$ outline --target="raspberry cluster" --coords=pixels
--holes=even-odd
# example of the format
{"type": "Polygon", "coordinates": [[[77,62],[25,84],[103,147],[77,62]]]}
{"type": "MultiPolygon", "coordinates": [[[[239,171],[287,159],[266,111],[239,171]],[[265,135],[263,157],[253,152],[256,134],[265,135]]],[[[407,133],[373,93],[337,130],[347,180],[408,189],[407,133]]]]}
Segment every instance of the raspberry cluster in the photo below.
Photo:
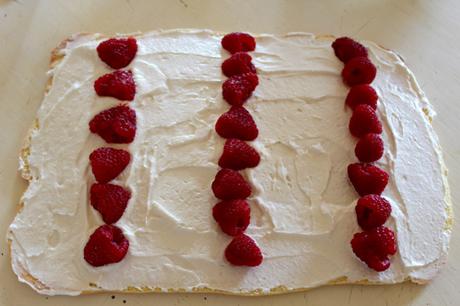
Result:
{"type": "Polygon", "coordinates": [[[231,105],[230,109],[219,117],[215,126],[216,133],[226,140],[221,156],[218,163],[221,168],[218,172],[211,186],[215,197],[222,200],[213,207],[212,215],[222,231],[228,235],[233,236],[232,240],[225,250],[225,257],[231,264],[241,266],[257,266],[261,264],[263,256],[255,241],[244,233],[250,222],[250,207],[246,199],[252,194],[252,188],[242,175],[237,171],[249,168],[256,167],[260,161],[260,154],[246,141],[253,141],[258,135],[258,129],[251,115],[243,106],[251,96],[259,82],[255,67],[252,63],[252,57],[246,52],[255,50],[256,44],[254,39],[250,34],[236,32],[224,36],[221,42],[223,48],[233,54],[221,64],[222,73],[229,78],[222,84],[222,95],[224,100],[231,105]]]}
{"type": "MultiPolygon", "coordinates": [[[[109,147],[101,147],[94,150],[89,157],[92,172],[97,182],[90,187],[90,202],[93,208],[98,211],[105,224],[97,228],[90,236],[84,248],[84,259],[91,265],[96,267],[118,262],[126,256],[129,246],[129,242],[123,234],[122,230],[113,224],[117,222],[123,214],[131,197],[131,192],[123,187],[110,182],[119,176],[129,163],[131,159],[130,153],[126,150],[109,147]]],[[[93,117],[89,124],[90,131],[98,135],[108,143],[123,144],[131,143],[134,139],[136,132],[136,112],[127,105],[123,103],[117,106],[102,111],[93,117]]],[[[136,91],[133,75],[130,70],[117,70],[99,77],[94,83],[94,88],[98,96],[105,97],[111,97],[123,101],[133,101],[136,91]]],[[[135,57],[137,50],[137,43],[135,39],[131,38],[114,38],[101,42],[97,48],[98,57],[112,69],[120,69],[126,67],[135,57]]]]}
{"type": "Polygon", "coordinates": [[[384,144],[380,135],[383,131],[381,123],[376,112],[378,97],[377,93],[370,85],[376,76],[377,70],[369,58],[367,50],[364,46],[348,37],[342,37],[337,39],[332,43],[332,47],[338,59],[344,63],[342,74],[343,81],[350,89],[345,102],[353,111],[349,124],[350,133],[359,139],[355,148],[355,155],[360,162],[348,165],[348,177],[357,192],[361,197],[357,202],[355,209],[358,223],[363,231],[354,235],[351,241],[352,250],[359,259],[366,263],[368,267],[378,272],[386,270],[390,267],[389,255],[394,255],[396,251],[395,235],[392,230],[384,226],[391,213],[391,204],[381,196],[388,182],[389,176],[387,172],[372,163],[380,159],[384,152],[384,144]]]}

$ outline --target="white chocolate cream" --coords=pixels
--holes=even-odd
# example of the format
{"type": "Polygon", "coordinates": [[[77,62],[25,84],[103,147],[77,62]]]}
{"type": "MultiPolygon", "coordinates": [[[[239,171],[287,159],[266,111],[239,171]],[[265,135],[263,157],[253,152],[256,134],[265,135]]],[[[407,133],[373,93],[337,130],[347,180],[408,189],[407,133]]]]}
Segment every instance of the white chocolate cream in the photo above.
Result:
{"type": "Polygon", "coordinates": [[[230,55],[220,46],[221,34],[203,30],[171,30],[137,35],[138,54],[128,68],[133,71],[137,87],[136,99],[129,104],[136,110],[138,118],[137,134],[133,144],[115,146],[127,148],[132,154],[132,162],[116,182],[127,186],[133,194],[123,217],[117,223],[130,241],[129,254],[119,263],[97,268],[90,267],[83,258],[83,249],[89,235],[103,222],[97,212],[88,204],[88,189],[94,181],[87,158],[94,148],[106,145],[101,138],[89,132],[88,123],[95,114],[119,103],[116,99],[97,97],[92,85],[96,78],[111,71],[98,57],[95,48],[102,39],[99,35],[79,36],[61,51],[65,58],[49,72],[54,81],[38,113],[39,128],[33,130],[28,161],[32,178],[22,199],[24,206],[11,225],[8,237],[11,241],[13,269],[21,281],[28,283],[41,293],[75,295],[91,290],[121,290],[131,288],[183,289],[188,291],[206,288],[238,293],[249,292],[270,293],[273,288],[293,289],[314,287],[338,280],[396,283],[410,278],[421,283],[433,278],[446,259],[450,235],[449,193],[438,140],[428,120],[432,113],[429,103],[409,70],[396,54],[369,42],[364,42],[379,71],[373,85],[379,96],[378,112],[384,127],[385,155],[378,164],[390,173],[390,182],[383,195],[392,203],[393,212],[386,224],[396,231],[399,252],[391,258],[391,268],[383,273],[373,272],[354,256],[349,243],[354,233],[360,231],[353,211],[358,196],[348,181],[346,171],[347,165],[355,161],[354,148],[356,141],[347,130],[351,111],[343,105],[348,88],[341,81],[340,73],[343,65],[335,56],[331,47],[332,38],[320,38],[304,33],[256,36],[257,48],[251,54],[261,82],[246,105],[261,131],[253,145],[262,154],[259,167],[243,172],[253,187],[251,221],[247,233],[256,240],[264,255],[264,263],[254,268],[232,266],[224,259],[223,251],[232,238],[222,233],[211,216],[211,208],[216,202],[210,187],[218,168],[217,162],[225,142],[214,132],[214,123],[229,107],[221,96],[221,85],[225,78],[221,73],[220,64],[230,55]]]}

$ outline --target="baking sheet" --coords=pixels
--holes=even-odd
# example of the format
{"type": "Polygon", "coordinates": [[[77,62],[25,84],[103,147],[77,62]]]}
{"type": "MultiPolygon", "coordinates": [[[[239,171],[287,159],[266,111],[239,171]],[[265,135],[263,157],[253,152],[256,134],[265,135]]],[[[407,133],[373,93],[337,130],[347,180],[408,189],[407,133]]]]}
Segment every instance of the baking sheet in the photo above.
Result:
{"type": "MultiPolygon", "coordinates": [[[[28,129],[32,122],[43,95],[50,51],[63,39],[72,33],[83,32],[126,33],[164,28],[208,28],[224,32],[241,31],[278,33],[301,31],[322,34],[347,35],[375,41],[400,53],[415,74],[438,114],[433,125],[440,138],[448,168],[455,213],[460,192],[457,184],[460,179],[460,141],[458,137],[460,105],[457,90],[460,83],[460,37],[458,33],[460,22],[456,17],[460,11],[460,1],[397,0],[299,1],[274,1],[264,0],[246,1],[188,0],[140,1],[118,0],[52,1],[0,0],[0,134],[2,142],[0,146],[0,236],[4,237],[8,226],[17,210],[17,203],[26,185],[17,172],[17,155],[28,129]]],[[[388,286],[341,286],[320,288],[301,293],[259,298],[195,294],[146,294],[142,295],[102,294],[78,297],[46,297],[37,294],[27,286],[19,283],[12,271],[5,237],[0,239],[0,305],[50,305],[193,305],[368,305],[370,300],[375,305],[460,305],[460,295],[458,290],[460,263],[460,243],[455,224],[448,264],[434,281],[426,286],[407,284],[388,286]]]]}

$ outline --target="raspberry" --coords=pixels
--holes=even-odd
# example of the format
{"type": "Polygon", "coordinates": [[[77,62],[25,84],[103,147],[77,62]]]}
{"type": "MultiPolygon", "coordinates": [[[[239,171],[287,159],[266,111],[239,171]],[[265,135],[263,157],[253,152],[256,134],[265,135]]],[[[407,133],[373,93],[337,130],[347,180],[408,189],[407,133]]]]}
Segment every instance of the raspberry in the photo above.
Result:
{"type": "Polygon", "coordinates": [[[220,158],[218,163],[220,167],[225,168],[236,170],[243,170],[241,169],[256,167],[260,161],[260,157],[257,151],[252,147],[243,141],[236,139],[228,139],[225,144],[223,152],[220,158]]]}
{"type": "Polygon", "coordinates": [[[101,183],[106,183],[117,177],[126,167],[129,163],[131,158],[130,153],[126,151],[121,149],[116,149],[107,147],[103,147],[95,150],[91,153],[89,157],[91,165],[92,171],[97,181],[101,183]]]}
{"type": "Polygon", "coordinates": [[[231,264],[239,266],[257,266],[261,264],[263,259],[263,256],[259,248],[256,244],[253,239],[248,236],[242,234],[233,238],[233,239],[230,243],[225,250],[225,257],[231,264]]]}
{"type": "Polygon", "coordinates": [[[384,146],[383,141],[378,134],[369,133],[364,135],[357,143],[355,149],[355,154],[358,159],[362,162],[372,162],[376,161],[382,157],[384,150],[384,146]]]}
{"type": "Polygon", "coordinates": [[[391,214],[391,206],[389,202],[384,198],[378,195],[372,194],[361,197],[360,199],[359,199],[355,208],[358,223],[363,230],[369,230],[383,225],[391,214]]]}
{"type": "Polygon", "coordinates": [[[352,135],[357,137],[361,137],[369,133],[379,134],[382,133],[382,126],[376,113],[371,106],[362,104],[357,106],[354,110],[351,118],[349,124],[349,129],[352,135]]]}
{"type": "Polygon", "coordinates": [[[101,214],[103,221],[107,224],[111,224],[116,222],[120,219],[124,212],[131,195],[129,191],[120,186],[111,184],[104,184],[96,183],[91,186],[90,193],[91,205],[101,214]]]}
{"type": "Polygon", "coordinates": [[[127,253],[129,246],[129,242],[118,227],[111,225],[102,225],[94,231],[94,232],[90,237],[84,248],[84,259],[92,266],[96,267],[119,262],[124,258],[127,253]]]}
{"type": "Polygon", "coordinates": [[[221,137],[226,138],[234,138],[242,140],[249,141],[254,140],[258,135],[258,130],[256,125],[252,117],[248,111],[244,107],[238,106],[232,106],[229,111],[221,115],[217,121],[215,127],[216,131],[221,137]]]}
{"type": "Polygon", "coordinates": [[[342,77],[345,84],[349,86],[353,86],[361,84],[370,84],[374,80],[377,71],[375,66],[372,63],[367,57],[355,57],[347,62],[344,67],[342,71],[342,77]]]}
{"type": "Polygon", "coordinates": [[[251,61],[252,57],[248,53],[242,52],[237,52],[223,62],[221,67],[222,71],[225,76],[230,77],[234,75],[238,75],[251,72],[256,74],[256,70],[254,66],[251,61]]]}
{"type": "Polygon", "coordinates": [[[223,232],[231,236],[236,236],[241,234],[245,231],[248,226],[250,222],[250,208],[248,204],[245,200],[237,199],[235,200],[223,201],[216,204],[213,208],[213,216],[215,220],[219,225],[223,232]]]}
{"type": "Polygon", "coordinates": [[[255,89],[258,84],[258,78],[256,74],[252,73],[244,73],[246,74],[232,76],[223,83],[222,89],[223,97],[229,104],[233,105],[240,106],[250,97],[252,93],[255,89]]]}
{"type": "Polygon", "coordinates": [[[223,48],[230,52],[231,54],[243,51],[243,52],[254,51],[256,44],[255,39],[250,35],[246,33],[234,32],[224,36],[221,42],[223,48]]]}
{"type": "Polygon", "coordinates": [[[340,37],[335,40],[332,44],[332,48],[334,49],[335,54],[339,60],[345,63],[351,59],[357,57],[367,57],[368,55],[367,49],[364,46],[350,38],[346,37],[340,37]]]}
{"type": "Polygon", "coordinates": [[[96,80],[94,84],[94,88],[96,92],[99,96],[107,96],[115,98],[121,100],[132,101],[134,98],[136,90],[134,81],[133,76],[131,71],[117,70],[117,71],[104,75],[100,77],[96,80]]]}
{"type": "Polygon", "coordinates": [[[355,163],[348,166],[348,176],[353,186],[360,196],[371,194],[375,194],[380,195],[383,191],[387,185],[389,176],[385,171],[381,169],[376,166],[370,164],[360,163],[355,163]]]}
{"type": "Polygon", "coordinates": [[[137,44],[136,39],[130,37],[128,38],[115,38],[109,39],[100,43],[97,48],[97,52],[100,59],[112,68],[117,69],[123,68],[129,64],[135,56],[137,51],[137,44]]]}
{"type": "Polygon", "coordinates": [[[251,187],[246,181],[241,174],[236,171],[229,169],[221,169],[217,174],[212,184],[212,189],[215,196],[216,197],[223,200],[244,199],[251,195],[251,187]]]}
{"type": "Polygon", "coordinates": [[[352,86],[346,98],[346,103],[350,108],[355,109],[356,106],[362,104],[366,104],[370,106],[375,110],[377,108],[377,104],[378,96],[375,90],[370,86],[366,84],[352,86]]]}
{"type": "Polygon", "coordinates": [[[389,268],[390,264],[389,255],[394,255],[396,252],[396,246],[395,237],[393,231],[386,227],[382,226],[370,230],[354,234],[351,244],[353,251],[357,257],[363,261],[372,269],[379,272],[383,271],[389,268]]]}
{"type": "Polygon", "coordinates": [[[108,143],[131,143],[135,137],[136,129],[136,112],[127,106],[120,105],[103,111],[96,115],[89,123],[90,131],[97,134],[101,137],[108,143]]]}

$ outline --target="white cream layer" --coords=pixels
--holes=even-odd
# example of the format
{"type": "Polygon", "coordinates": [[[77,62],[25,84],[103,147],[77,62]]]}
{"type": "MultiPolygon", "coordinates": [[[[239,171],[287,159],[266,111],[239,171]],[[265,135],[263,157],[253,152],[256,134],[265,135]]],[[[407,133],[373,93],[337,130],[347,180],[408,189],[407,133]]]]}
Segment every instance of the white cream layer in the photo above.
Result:
{"type": "Polygon", "coordinates": [[[103,221],[88,203],[88,191],[93,179],[88,161],[91,151],[105,144],[101,138],[89,132],[88,123],[95,114],[119,103],[115,99],[97,97],[93,88],[94,79],[111,70],[97,57],[95,49],[101,39],[98,35],[79,37],[61,52],[66,56],[50,73],[54,81],[38,113],[39,129],[33,131],[28,161],[33,179],[23,198],[24,207],[10,227],[13,268],[21,281],[31,283],[23,274],[28,272],[42,283],[39,293],[76,295],[88,290],[122,290],[131,287],[192,290],[204,287],[237,293],[261,289],[265,294],[279,285],[291,289],[319,286],[345,276],[351,282],[367,279],[372,282],[395,283],[409,278],[421,282],[432,279],[446,258],[450,233],[448,226],[448,189],[437,138],[422,109],[431,112],[429,104],[410,71],[396,54],[371,43],[365,43],[379,71],[373,85],[380,97],[378,111],[384,127],[385,155],[378,164],[390,173],[390,183],[383,194],[392,202],[393,212],[387,225],[395,229],[398,241],[398,253],[392,257],[391,269],[379,274],[369,269],[353,255],[349,243],[353,233],[360,231],[355,219],[354,206],[358,197],[347,179],[346,166],[355,161],[354,152],[355,139],[351,137],[347,127],[351,112],[343,103],[348,90],[342,83],[340,74],[343,64],[336,59],[330,46],[332,39],[301,33],[256,36],[257,48],[252,54],[261,83],[246,105],[259,127],[260,134],[253,144],[262,155],[259,167],[244,172],[253,187],[251,224],[246,232],[256,240],[264,255],[264,263],[256,268],[233,267],[224,260],[223,251],[231,239],[220,231],[211,215],[211,208],[217,202],[210,189],[224,141],[214,131],[214,122],[229,107],[221,96],[221,62],[230,55],[220,47],[221,35],[210,31],[192,30],[173,30],[147,33],[138,37],[139,51],[129,68],[133,70],[138,94],[131,104],[138,116],[137,134],[134,142],[126,147],[132,154],[132,162],[117,182],[131,188],[132,196],[125,214],[118,223],[130,241],[129,251],[123,262],[95,269],[84,261],[82,251],[89,236],[103,221]]]}

